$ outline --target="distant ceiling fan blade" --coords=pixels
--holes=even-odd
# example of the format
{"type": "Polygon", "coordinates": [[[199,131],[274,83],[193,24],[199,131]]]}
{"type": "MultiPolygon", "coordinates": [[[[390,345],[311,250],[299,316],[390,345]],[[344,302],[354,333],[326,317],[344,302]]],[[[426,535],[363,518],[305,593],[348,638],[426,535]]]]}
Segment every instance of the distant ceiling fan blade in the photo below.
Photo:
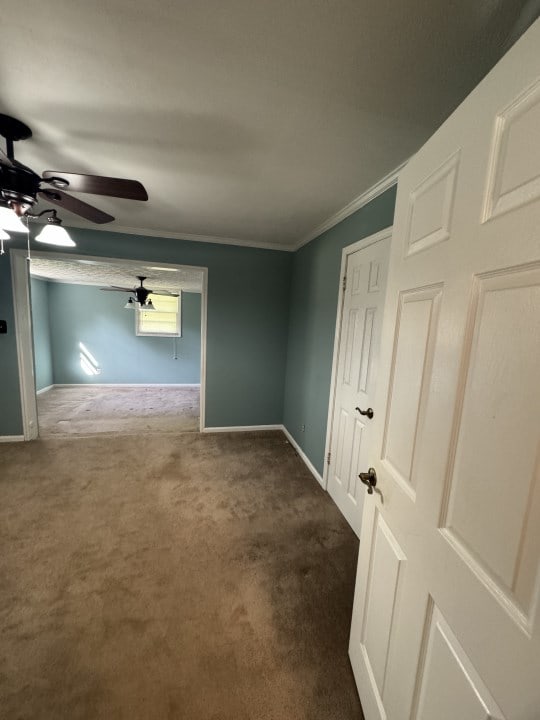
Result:
{"type": "Polygon", "coordinates": [[[94,207],[55,188],[50,190],[40,190],[39,194],[46,200],[97,224],[102,224],[114,221],[114,217],[94,207]]]}
{"type": "Polygon", "coordinates": [[[55,179],[58,179],[57,187],[63,187],[73,192],[89,193],[94,194],[134,200],[144,201],[148,200],[148,195],[146,190],[140,182],[133,180],[83,174],[61,172],[59,171],[45,171],[42,176],[44,180],[55,186],[55,179]],[[69,185],[64,185],[66,181],[69,185]]]}
{"type": "Polygon", "coordinates": [[[152,291],[152,295],[170,296],[175,297],[179,297],[179,293],[175,293],[167,291],[152,291]]]}
{"type": "Polygon", "coordinates": [[[123,292],[129,292],[134,293],[134,290],[131,288],[127,288],[116,286],[111,286],[109,287],[101,287],[100,290],[108,291],[123,292]]]}

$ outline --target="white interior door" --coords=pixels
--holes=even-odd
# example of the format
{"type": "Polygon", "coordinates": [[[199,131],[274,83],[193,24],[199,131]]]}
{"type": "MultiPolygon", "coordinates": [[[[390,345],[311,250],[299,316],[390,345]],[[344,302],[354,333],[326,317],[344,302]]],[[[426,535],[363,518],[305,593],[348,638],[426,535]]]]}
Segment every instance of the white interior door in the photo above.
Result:
{"type": "Polygon", "coordinates": [[[385,231],[363,241],[359,249],[345,248],[344,253],[345,288],[342,295],[342,308],[338,352],[328,480],[328,491],[354,530],[359,536],[365,492],[357,475],[367,461],[372,440],[373,417],[377,411],[375,407],[375,390],[379,344],[385,293],[390,239],[390,231],[385,231]]]}
{"type": "Polygon", "coordinates": [[[538,720],[540,716],[540,54],[540,20],[521,39],[412,160],[400,176],[382,336],[373,464],[384,501],[374,493],[365,504],[349,652],[367,720],[538,720]]]}

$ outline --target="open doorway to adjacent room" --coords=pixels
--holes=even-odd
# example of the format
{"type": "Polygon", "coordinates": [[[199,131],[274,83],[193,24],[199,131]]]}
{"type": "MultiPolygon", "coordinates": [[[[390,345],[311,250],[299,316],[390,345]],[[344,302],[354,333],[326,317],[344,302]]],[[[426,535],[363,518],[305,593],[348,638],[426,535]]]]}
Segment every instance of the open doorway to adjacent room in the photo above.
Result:
{"type": "Polygon", "coordinates": [[[197,432],[203,427],[205,347],[206,343],[206,268],[49,253],[32,253],[28,290],[33,346],[35,402],[40,437],[71,437],[101,434],[128,434],[197,432]]]}

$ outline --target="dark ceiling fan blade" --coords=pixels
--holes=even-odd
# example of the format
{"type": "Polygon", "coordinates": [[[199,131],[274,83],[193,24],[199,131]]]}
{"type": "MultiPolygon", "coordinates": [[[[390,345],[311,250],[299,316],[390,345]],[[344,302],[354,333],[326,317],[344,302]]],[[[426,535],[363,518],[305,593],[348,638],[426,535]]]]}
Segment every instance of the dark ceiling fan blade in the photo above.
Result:
{"type": "Polygon", "coordinates": [[[97,208],[67,194],[58,189],[51,190],[40,190],[39,194],[46,200],[97,224],[102,224],[114,221],[114,217],[102,211],[97,208]]]}
{"type": "Polygon", "coordinates": [[[133,293],[135,291],[131,288],[127,288],[116,286],[110,286],[108,287],[101,287],[100,290],[108,291],[123,292],[129,292],[133,293]]]}
{"type": "Polygon", "coordinates": [[[45,171],[42,176],[45,181],[56,187],[61,188],[68,189],[72,192],[90,193],[94,194],[134,200],[144,201],[148,200],[148,195],[146,190],[140,182],[133,180],[92,175],[62,172],[58,171],[45,171]]]}

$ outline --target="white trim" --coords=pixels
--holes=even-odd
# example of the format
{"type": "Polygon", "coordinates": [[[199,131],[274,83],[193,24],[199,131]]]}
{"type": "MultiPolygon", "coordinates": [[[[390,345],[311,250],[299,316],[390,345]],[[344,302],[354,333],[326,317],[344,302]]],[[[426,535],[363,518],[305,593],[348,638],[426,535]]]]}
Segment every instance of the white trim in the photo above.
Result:
{"type": "Polygon", "coordinates": [[[308,469],[312,474],[319,484],[325,489],[326,489],[321,476],[312,463],[293,437],[286,427],[282,424],[281,428],[286,437],[308,469]]]}
{"type": "Polygon", "coordinates": [[[200,383],[143,383],[145,382],[137,383],[93,383],[89,382],[87,383],[56,383],[38,392],[39,393],[52,388],[86,387],[173,387],[177,388],[186,387],[200,387],[200,383]]]}
{"type": "Polygon", "coordinates": [[[345,275],[348,256],[375,243],[392,236],[393,226],[390,226],[378,232],[343,248],[340,273],[338,302],[336,319],[332,365],[332,371],[327,421],[327,426],[324,459],[325,457],[322,486],[327,489],[328,485],[328,473],[329,465],[326,461],[328,454],[331,450],[333,426],[332,425],[336,393],[338,362],[341,337],[342,315],[344,297],[343,280],[345,275]]]}
{"type": "Polygon", "coordinates": [[[10,436],[0,436],[0,443],[13,442],[23,442],[25,439],[24,435],[12,435],[10,436]]]}
{"type": "Polygon", "coordinates": [[[208,427],[203,428],[201,432],[208,433],[238,432],[262,431],[277,430],[282,430],[283,426],[279,423],[274,425],[259,425],[237,426],[208,427]]]}
{"type": "Polygon", "coordinates": [[[49,391],[55,387],[57,386],[55,384],[51,384],[51,385],[45,387],[41,389],[36,391],[36,396],[39,395],[43,394],[49,391]]]}
{"type": "Polygon", "coordinates": [[[315,228],[301,239],[292,249],[295,251],[311,241],[360,209],[398,182],[399,174],[404,167],[409,161],[408,159],[385,176],[379,181],[336,213],[315,228]]]}
{"type": "MultiPolygon", "coordinates": [[[[138,228],[122,226],[117,227],[111,226],[105,231],[113,233],[182,240],[193,242],[198,242],[216,244],[221,244],[241,246],[278,251],[292,252],[295,248],[284,246],[278,243],[266,242],[221,236],[211,236],[151,229],[147,228],[138,228]]],[[[76,228],[86,230],[92,230],[88,226],[76,221],[70,220],[70,224],[66,227],[76,228]]]]}
{"type": "MultiPolygon", "coordinates": [[[[279,243],[265,242],[220,236],[209,236],[197,234],[177,232],[172,232],[147,228],[138,228],[122,226],[116,227],[108,227],[106,231],[113,233],[175,239],[193,242],[232,245],[287,252],[294,252],[306,244],[334,226],[370,202],[385,191],[397,183],[399,173],[408,162],[409,158],[337,212],[320,224],[294,244],[287,246],[279,243]]],[[[71,220],[69,227],[91,230],[87,225],[71,220]]]]}
{"type": "Polygon", "coordinates": [[[323,486],[326,491],[328,487],[328,471],[329,465],[327,461],[328,454],[330,451],[332,439],[333,419],[337,379],[337,370],[341,337],[342,314],[345,291],[344,288],[344,280],[346,269],[348,247],[345,247],[342,252],[339,281],[338,303],[337,304],[334,341],[332,360],[332,369],[326,431],[323,476],[323,486]]]}
{"type": "Polygon", "coordinates": [[[201,341],[200,364],[200,385],[199,408],[199,431],[203,433],[205,426],[206,390],[206,368],[207,346],[207,319],[208,297],[208,268],[204,268],[202,280],[201,307],[201,341]]]}
{"type": "Polygon", "coordinates": [[[26,255],[26,251],[18,251],[14,250],[10,252],[12,289],[14,312],[18,370],[24,440],[31,440],[38,437],[38,422],[34,365],[34,356],[30,294],[30,284],[29,261],[26,255]]]}

